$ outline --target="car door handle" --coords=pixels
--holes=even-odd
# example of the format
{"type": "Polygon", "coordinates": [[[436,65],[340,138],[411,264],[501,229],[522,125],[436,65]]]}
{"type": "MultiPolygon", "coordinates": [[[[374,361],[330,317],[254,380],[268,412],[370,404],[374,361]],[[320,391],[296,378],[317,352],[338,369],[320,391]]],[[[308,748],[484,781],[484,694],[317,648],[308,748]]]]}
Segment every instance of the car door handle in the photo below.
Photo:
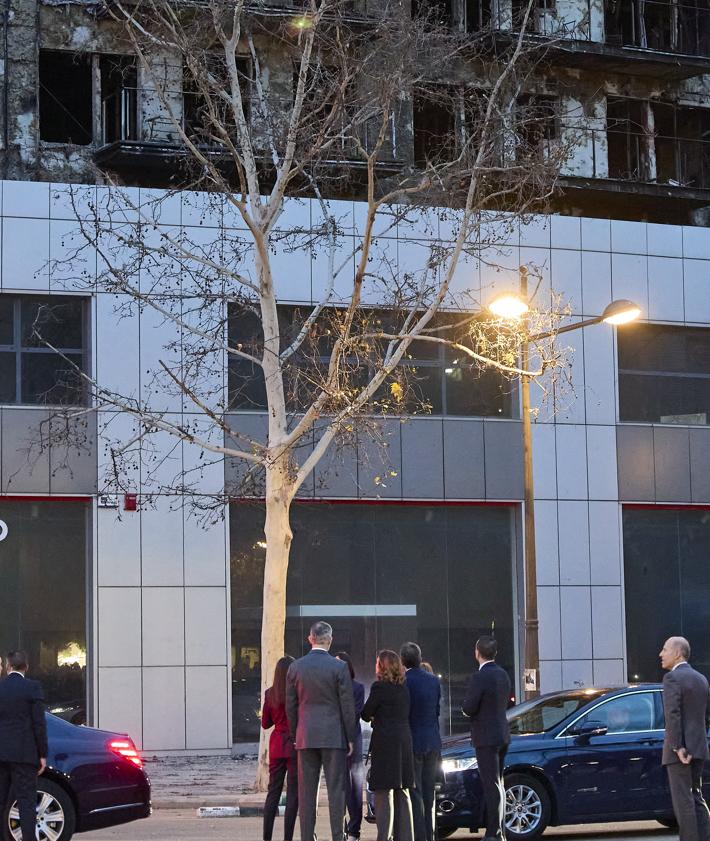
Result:
{"type": "Polygon", "coordinates": [[[642,741],[641,743],[645,745],[660,745],[664,742],[662,738],[650,738],[642,741]]]}

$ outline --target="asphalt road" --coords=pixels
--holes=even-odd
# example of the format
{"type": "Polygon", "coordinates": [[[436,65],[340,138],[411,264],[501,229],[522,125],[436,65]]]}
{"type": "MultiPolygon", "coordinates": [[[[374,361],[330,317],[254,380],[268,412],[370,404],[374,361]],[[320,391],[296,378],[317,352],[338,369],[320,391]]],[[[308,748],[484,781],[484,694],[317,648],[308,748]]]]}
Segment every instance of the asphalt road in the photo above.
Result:
{"type": "MultiPolygon", "coordinates": [[[[155,811],[151,818],[122,826],[76,836],[76,841],[172,841],[176,839],[227,841],[262,841],[262,821],[256,818],[197,818],[194,810],[166,810],[155,811]]],[[[583,827],[563,827],[549,828],[543,838],[557,841],[642,841],[669,841],[678,836],[654,822],[590,825],[583,827]]],[[[365,824],[363,828],[362,841],[374,841],[376,834],[373,826],[365,824]]],[[[318,827],[318,837],[325,840],[329,837],[327,821],[321,816],[318,827]]],[[[481,838],[462,831],[451,837],[458,841],[481,838]]],[[[278,840],[281,821],[277,820],[273,837],[278,840]]]]}

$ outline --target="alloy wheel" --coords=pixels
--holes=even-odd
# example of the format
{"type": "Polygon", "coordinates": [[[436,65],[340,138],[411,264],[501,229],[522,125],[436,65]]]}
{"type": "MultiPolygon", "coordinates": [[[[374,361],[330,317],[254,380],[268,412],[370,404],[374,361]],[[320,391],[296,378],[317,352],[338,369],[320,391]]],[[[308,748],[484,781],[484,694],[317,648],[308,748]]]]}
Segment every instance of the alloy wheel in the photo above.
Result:
{"type": "MultiPolygon", "coordinates": [[[[36,837],[37,841],[59,841],[65,826],[65,816],[63,808],[57,799],[47,792],[39,791],[37,799],[37,810],[36,837]]],[[[18,841],[22,838],[20,825],[18,804],[14,802],[11,807],[9,813],[9,822],[10,836],[14,841],[18,841]]]]}
{"type": "Polygon", "coordinates": [[[506,789],[505,808],[505,822],[506,828],[512,835],[526,835],[536,830],[540,823],[543,811],[543,805],[539,794],[530,786],[523,784],[516,784],[506,789]]]}

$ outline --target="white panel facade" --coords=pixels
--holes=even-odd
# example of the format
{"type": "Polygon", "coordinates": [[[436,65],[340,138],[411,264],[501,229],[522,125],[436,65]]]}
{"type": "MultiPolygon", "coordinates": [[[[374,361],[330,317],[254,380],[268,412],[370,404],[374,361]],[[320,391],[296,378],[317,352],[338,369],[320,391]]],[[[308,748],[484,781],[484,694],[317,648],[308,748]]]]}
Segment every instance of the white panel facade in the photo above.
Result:
{"type": "MultiPolygon", "coordinates": [[[[135,513],[113,508],[96,508],[94,610],[98,725],[127,731],[148,750],[225,750],[231,743],[229,552],[228,517],[197,515],[181,497],[166,495],[165,489],[185,468],[194,476],[201,503],[224,490],[223,458],[163,436],[145,467],[129,479],[142,501],[135,513]]],[[[568,336],[565,343],[575,347],[571,390],[558,394],[558,412],[546,407],[533,425],[542,691],[578,685],[621,683],[626,679],[622,542],[616,447],[618,417],[615,332],[602,324],[568,336]]],[[[550,288],[567,296],[575,319],[599,315],[612,298],[630,298],[642,305],[643,317],[660,322],[710,324],[710,232],[706,229],[553,216],[502,234],[498,245],[462,261],[453,279],[453,292],[484,302],[500,291],[516,287],[519,261],[537,267],[543,278],[541,296],[550,288]],[[497,273],[486,261],[504,265],[497,273]]],[[[159,361],[180,365],[180,348],[166,348],[180,333],[151,308],[118,313],[116,296],[96,291],[91,341],[100,382],[181,418],[200,418],[195,407],[154,387],[155,377],[164,378],[159,361]]],[[[2,186],[2,291],[59,292],[70,288],[71,276],[49,275],[48,258],[66,256],[72,243],[71,201],[62,185],[4,182],[2,186]]],[[[383,470],[380,456],[358,467],[350,456],[346,475],[333,479],[334,496],[362,496],[444,499],[447,494],[439,422],[432,419],[428,438],[414,439],[415,428],[392,421],[388,467],[395,473],[388,488],[376,489],[373,478],[383,470]],[[434,495],[410,483],[407,462],[425,457],[437,479],[434,495]]],[[[433,238],[451,236],[451,221],[434,217],[378,231],[376,272],[422,270],[433,238]]],[[[289,251],[287,238],[277,246],[275,265],[284,300],[307,303],[318,299],[328,284],[328,254],[289,251]]],[[[203,194],[186,193],[164,208],[161,220],[176,236],[182,229],[207,246],[217,237],[223,209],[203,194]]],[[[354,268],[353,247],[362,225],[362,208],[351,201],[329,203],[338,210],[340,229],[336,259],[335,301],[350,292],[354,268]]],[[[106,445],[132,438],[132,419],[102,410],[99,421],[99,488],[106,486],[110,462],[106,445]]],[[[80,213],[88,213],[88,201],[97,199],[102,215],[136,215],[105,188],[90,188],[76,196],[80,213]]],[[[290,201],[277,227],[286,231],[318,221],[319,205],[290,201]]],[[[377,302],[378,284],[371,280],[366,291],[368,302],[377,302]]],[[[134,189],[130,200],[136,203],[150,195],[134,189]]],[[[224,387],[224,371],[216,375],[216,393],[224,387]]],[[[236,233],[240,222],[227,207],[236,233]]]]}

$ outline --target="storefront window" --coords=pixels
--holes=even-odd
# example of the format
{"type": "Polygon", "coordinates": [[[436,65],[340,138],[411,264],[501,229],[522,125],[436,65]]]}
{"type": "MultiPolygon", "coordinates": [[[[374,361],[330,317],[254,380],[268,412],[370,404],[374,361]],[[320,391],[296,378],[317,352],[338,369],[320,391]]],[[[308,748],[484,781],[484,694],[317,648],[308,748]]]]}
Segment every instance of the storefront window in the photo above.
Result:
{"type": "Polygon", "coordinates": [[[32,677],[41,680],[48,705],[75,703],[78,711],[85,706],[86,694],[87,639],[86,598],[86,526],[87,504],[82,502],[7,501],[0,498],[0,519],[5,525],[6,536],[0,543],[0,654],[19,647],[28,653],[32,677]]]}
{"type": "MultiPolygon", "coordinates": [[[[292,510],[293,545],[288,575],[286,652],[296,657],[306,652],[309,625],[318,618],[331,622],[335,633],[332,651],[345,650],[352,656],[358,679],[369,686],[374,678],[375,652],[384,647],[398,650],[403,641],[416,640],[442,682],[442,729],[443,733],[466,731],[467,723],[459,710],[473,665],[473,646],[477,636],[494,631],[500,646],[499,662],[514,675],[513,559],[515,550],[513,505],[320,504],[296,503],[292,510]]],[[[232,652],[234,739],[238,742],[257,740],[259,725],[260,627],[264,553],[262,506],[238,501],[230,508],[231,546],[232,652]]]]}
{"type": "Polygon", "coordinates": [[[710,578],[707,571],[710,554],[710,509],[632,508],[626,507],[623,513],[628,679],[633,682],[661,680],[662,674],[658,654],[665,640],[672,635],[683,635],[690,641],[693,665],[710,677],[710,641],[707,630],[710,625],[710,578]]]}

